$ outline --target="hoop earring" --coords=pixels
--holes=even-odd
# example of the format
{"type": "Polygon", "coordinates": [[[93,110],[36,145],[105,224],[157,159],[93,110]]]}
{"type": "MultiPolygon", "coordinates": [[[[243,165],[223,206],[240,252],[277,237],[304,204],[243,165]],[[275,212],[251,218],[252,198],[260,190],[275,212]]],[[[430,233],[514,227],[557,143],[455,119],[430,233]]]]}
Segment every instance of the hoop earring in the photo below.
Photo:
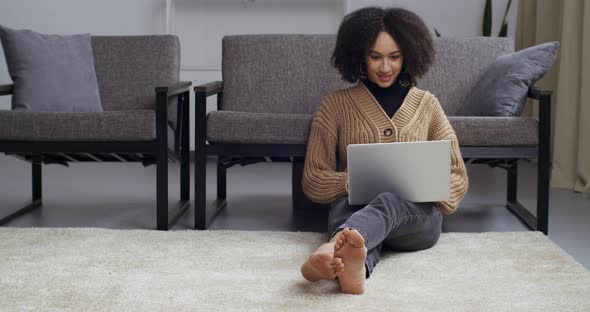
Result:
{"type": "Polygon", "coordinates": [[[359,77],[359,78],[365,80],[363,79],[367,79],[367,73],[365,69],[363,72],[363,64],[360,64],[359,77]]]}
{"type": "MultiPolygon", "coordinates": [[[[398,81],[399,83],[402,87],[407,88],[411,86],[411,83],[405,79],[399,79],[398,77],[398,81]]],[[[405,78],[404,76],[403,78],[405,78]]]]}
{"type": "Polygon", "coordinates": [[[411,86],[411,81],[410,76],[407,70],[407,68],[405,68],[400,74],[398,80],[399,83],[402,87],[407,88],[411,86]]]}

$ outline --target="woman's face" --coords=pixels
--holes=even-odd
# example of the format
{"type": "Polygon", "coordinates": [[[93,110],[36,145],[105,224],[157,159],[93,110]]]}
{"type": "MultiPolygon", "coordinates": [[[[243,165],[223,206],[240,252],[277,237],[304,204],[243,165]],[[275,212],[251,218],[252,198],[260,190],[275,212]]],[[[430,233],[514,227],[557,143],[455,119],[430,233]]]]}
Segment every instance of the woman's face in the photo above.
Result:
{"type": "Polygon", "coordinates": [[[402,68],[403,62],[403,56],[401,50],[391,35],[386,32],[380,32],[378,35],[374,44],[368,52],[366,57],[367,73],[367,77],[373,82],[383,88],[391,86],[396,80],[402,68]]]}

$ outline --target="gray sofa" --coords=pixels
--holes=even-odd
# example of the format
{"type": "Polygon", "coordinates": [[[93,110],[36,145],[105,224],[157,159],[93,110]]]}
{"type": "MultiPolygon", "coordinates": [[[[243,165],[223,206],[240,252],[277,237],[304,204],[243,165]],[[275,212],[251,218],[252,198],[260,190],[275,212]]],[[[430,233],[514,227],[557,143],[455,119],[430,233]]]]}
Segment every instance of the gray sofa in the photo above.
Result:
{"type": "MultiPolygon", "coordinates": [[[[242,35],[224,37],[222,45],[222,80],[195,87],[196,101],[195,225],[203,230],[225,205],[226,187],[226,169],[237,162],[250,163],[262,156],[293,162],[293,208],[311,205],[301,190],[301,178],[306,144],[311,120],[323,97],[331,91],[349,86],[329,63],[335,40],[335,35],[242,35]],[[205,155],[218,155],[217,176],[217,197],[215,213],[208,217],[206,213],[205,188],[205,155]],[[218,94],[218,110],[205,114],[206,97],[218,94]]],[[[458,136],[465,161],[488,164],[508,170],[506,206],[531,228],[547,234],[549,175],[549,127],[551,91],[531,88],[528,96],[540,102],[540,118],[524,117],[456,116],[456,113],[479,78],[498,56],[515,51],[512,41],[504,38],[435,38],[436,62],[428,74],[418,82],[418,87],[429,91],[437,96],[458,136]],[[538,185],[537,217],[534,216],[517,201],[516,194],[518,160],[538,158],[538,185]]]]}
{"type": "MultiPolygon", "coordinates": [[[[0,219],[1,225],[42,205],[42,165],[48,163],[67,164],[71,162],[140,162],[145,165],[156,164],[157,170],[156,193],[156,229],[168,230],[190,206],[189,99],[191,82],[179,82],[180,60],[180,44],[177,36],[138,36],[92,37],[92,46],[94,62],[103,112],[37,112],[0,110],[0,151],[20,158],[32,164],[32,200],[23,207],[0,219]],[[181,190],[180,199],[175,206],[168,208],[168,160],[178,160],[181,164],[181,190]]],[[[13,85],[0,85],[0,95],[11,95],[13,90],[13,85]]],[[[65,88],[60,92],[71,91],[65,88]]]]}

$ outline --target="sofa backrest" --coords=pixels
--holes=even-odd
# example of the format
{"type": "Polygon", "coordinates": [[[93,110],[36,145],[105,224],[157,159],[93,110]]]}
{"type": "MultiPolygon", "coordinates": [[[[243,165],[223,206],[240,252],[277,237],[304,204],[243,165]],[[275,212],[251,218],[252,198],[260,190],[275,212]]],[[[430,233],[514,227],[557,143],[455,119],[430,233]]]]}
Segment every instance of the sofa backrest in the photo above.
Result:
{"type": "Polygon", "coordinates": [[[514,52],[514,45],[512,39],[492,37],[455,38],[449,37],[440,37],[434,39],[434,44],[436,55],[434,64],[427,74],[418,81],[419,88],[430,92],[437,96],[447,115],[454,115],[463,104],[470,92],[489,66],[501,55],[514,52]]]}
{"type": "Polygon", "coordinates": [[[92,36],[92,45],[96,72],[103,109],[107,111],[120,110],[155,110],[155,86],[178,82],[180,67],[180,46],[178,37],[170,35],[154,35],[152,36],[92,36]]]}
{"type": "Polygon", "coordinates": [[[323,97],[332,91],[350,86],[342,80],[336,69],[331,66],[330,60],[335,42],[335,35],[273,35],[247,35],[225,36],[222,41],[222,60],[223,98],[220,109],[227,110],[248,112],[312,114],[317,110],[323,97]]]}
{"type": "MultiPolygon", "coordinates": [[[[274,35],[245,35],[227,36],[223,38],[222,51],[223,98],[220,109],[235,111],[275,113],[314,113],[318,108],[323,97],[332,91],[352,85],[344,82],[335,68],[331,66],[330,60],[335,43],[336,35],[274,35]]],[[[514,51],[512,39],[483,37],[465,38],[440,37],[433,39],[437,56],[432,69],[418,82],[418,87],[429,91],[437,96],[448,115],[453,115],[460,107],[471,89],[486,69],[500,55],[514,51]]]]}

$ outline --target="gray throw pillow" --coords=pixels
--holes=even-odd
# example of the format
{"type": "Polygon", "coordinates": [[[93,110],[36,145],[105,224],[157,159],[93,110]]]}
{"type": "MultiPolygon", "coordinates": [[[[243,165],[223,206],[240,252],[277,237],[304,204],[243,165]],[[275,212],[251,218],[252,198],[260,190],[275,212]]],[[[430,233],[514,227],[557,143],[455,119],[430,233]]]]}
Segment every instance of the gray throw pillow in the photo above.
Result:
{"type": "Polygon", "coordinates": [[[542,77],[550,68],[554,62],[560,42],[550,42],[527,48],[510,54],[501,56],[489,67],[478,82],[457,114],[461,116],[519,116],[524,108],[529,87],[542,77]]]}
{"type": "Polygon", "coordinates": [[[91,39],[89,34],[70,35],[65,36],[40,34],[29,30],[15,30],[0,25],[0,37],[4,51],[9,74],[13,81],[14,87],[12,99],[12,109],[20,111],[53,112],[103,112],[101,104],[93,57],[91,39]]]}

